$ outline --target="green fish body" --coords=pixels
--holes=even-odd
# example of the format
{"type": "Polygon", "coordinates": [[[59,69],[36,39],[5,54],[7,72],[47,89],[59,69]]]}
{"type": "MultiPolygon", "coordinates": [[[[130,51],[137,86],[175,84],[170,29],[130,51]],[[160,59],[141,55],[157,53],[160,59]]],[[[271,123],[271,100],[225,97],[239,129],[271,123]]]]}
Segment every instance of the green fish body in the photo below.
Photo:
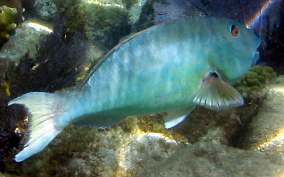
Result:
{"type": "Polygon", "coordinates": [[[156,113],[168,112],[165,118],[165,127],[170,128],[181,122],[193,109],[197,104],[215,110],[243,105],[243,97],[229,85],[243,77],[258,57],[257,48],[260,44],[259,38],[251,31],[239,23],[225,18],[201,18],[194,18],[160,24],[135,34],[115,47],[97,64],[84,84],[70,92],[57,94],[53,93],[33,92],[25,94],[9,102],[9,104],[23,104],[29,111],[31,120],[30,131],[30,138],[25,147],[14,159],[18,162],[22,161],[45,148],[64,128],[71,123],[82,125],[90,125],[100,128],[106,128],[115,124],[131,114],[141,116],[156,113]]]}

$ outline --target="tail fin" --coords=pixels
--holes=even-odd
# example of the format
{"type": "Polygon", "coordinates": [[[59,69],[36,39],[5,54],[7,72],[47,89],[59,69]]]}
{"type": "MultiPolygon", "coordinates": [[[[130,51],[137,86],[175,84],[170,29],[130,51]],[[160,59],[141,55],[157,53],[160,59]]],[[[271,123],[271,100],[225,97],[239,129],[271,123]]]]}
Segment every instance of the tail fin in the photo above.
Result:
{"type": "Polygon", "coordinates": [[[32,92],[23,95],[10,101],[8,105],[17,104],[24,104],[28,110],[30,115],[29,120],[30,124],[29,131],[29,139],[25,146],[23,150],[15,156],[15,161],[20,162],[41,151],[64,129],[59,127],[54,124],[54,120],[58,115],[58,103],[60,98],[58,94],[47,93],[41,92],[32,92]]]}

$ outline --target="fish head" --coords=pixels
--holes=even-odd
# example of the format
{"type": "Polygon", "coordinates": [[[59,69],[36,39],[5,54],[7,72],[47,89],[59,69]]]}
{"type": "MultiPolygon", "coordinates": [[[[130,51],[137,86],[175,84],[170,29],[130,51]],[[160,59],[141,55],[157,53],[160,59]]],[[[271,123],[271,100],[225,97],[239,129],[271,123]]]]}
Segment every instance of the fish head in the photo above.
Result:
{"type": "Polygon", "coordinates": [[[245,75],[258,58],[258,54],[257,49],[260,44],[260,40],[258,36],[252,31],[248,29],[243,25],[233,20],[224,18],[212,18],[210,27],[213,35],[210,42],[206,47],[211,49],[208,51],[208,61],[211,68],[213,72],[219,75],[226,83],[233,84],[245,75]]]}

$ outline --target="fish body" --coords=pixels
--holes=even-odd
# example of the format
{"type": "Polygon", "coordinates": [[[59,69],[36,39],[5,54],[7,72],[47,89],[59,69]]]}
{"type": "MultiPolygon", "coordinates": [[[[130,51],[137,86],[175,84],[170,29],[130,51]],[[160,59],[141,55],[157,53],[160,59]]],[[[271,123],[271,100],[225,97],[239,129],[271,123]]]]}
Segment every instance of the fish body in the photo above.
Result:
{"type": "Polygon", "coordinates": [[[229,85],[240,79],[250,68],[258,56],[256,50],[260,43],[259,39],[254,33],[235,21],[224,18],[202,18],[194,18],[160,24],[143,31],[122,42],[113,49],[97,64],[84,84],[70,92],[57,94],[53,93],[33,92],[23,95],[9,102],[9,104],[23,104],[28,109],[31,119],[30,132],[30,138],[25,147],[14,159],[19,162],[40,151],[68,125],[72,123],[80,125],[90,125],[100,128],[106,128],[115,124],[131,114],[141,116],[156,113],[167,112],[165,119],[165,127],[170,128],[181,122],[198,104],[214,110],[243,105],[243,97],[229,85]]]}

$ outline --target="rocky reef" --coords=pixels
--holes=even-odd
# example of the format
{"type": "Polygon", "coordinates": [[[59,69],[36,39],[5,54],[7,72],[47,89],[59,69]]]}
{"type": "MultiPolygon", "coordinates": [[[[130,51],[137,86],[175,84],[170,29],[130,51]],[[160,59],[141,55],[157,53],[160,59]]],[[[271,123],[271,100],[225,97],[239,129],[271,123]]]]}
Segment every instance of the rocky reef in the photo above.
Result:
{"type": "Polygon", "coordinates": [[[191,145],[183,149],[179,150],[170,156],[167,160],[163,162],[141,175],[141,177],[161,177],[184,176],[188,176],[192,177],[199,176],[208,176],[212,177],[227,176],[235,177],[244,176],[273,177],[279,176],[284,173],[284,162],[281,157],[275,155],[273,156],[266,155],[253,151],[246,151],[222,145],[218,144],[210,143],[206,143],[202,142],[191,145]]]}
{"type": "Polygon", "coordinates": [[[7,42],[11,35],[14,31],[16,28],[15,17],[17,13],[17,11],[15,8],[11,8],[6,6],[1,6],[0,9],[0,47],[6,42],[7,42]]]}
{"type": "MultiPolygon", "coordinates": [[[[113,127],[107,130],[99,130],[94,128],[74,127],[69,127],[47,148],[38,156],[32,159],[29,159],[17,167],[8,169],[18,171],[22,176],[27,176],[31,174],[39,176],[64,176],[76,174],[78,176],[135,176],[139,173],[157,164],[171,155],[181,145],[179,136],[175,137],[173,132],[164,129],[159,116],[149,116],[144,118],[130,117],[119,125],[113,127]]],[[[9,167],[14,167],[13,162],[11,161],[9,167]]]]}

